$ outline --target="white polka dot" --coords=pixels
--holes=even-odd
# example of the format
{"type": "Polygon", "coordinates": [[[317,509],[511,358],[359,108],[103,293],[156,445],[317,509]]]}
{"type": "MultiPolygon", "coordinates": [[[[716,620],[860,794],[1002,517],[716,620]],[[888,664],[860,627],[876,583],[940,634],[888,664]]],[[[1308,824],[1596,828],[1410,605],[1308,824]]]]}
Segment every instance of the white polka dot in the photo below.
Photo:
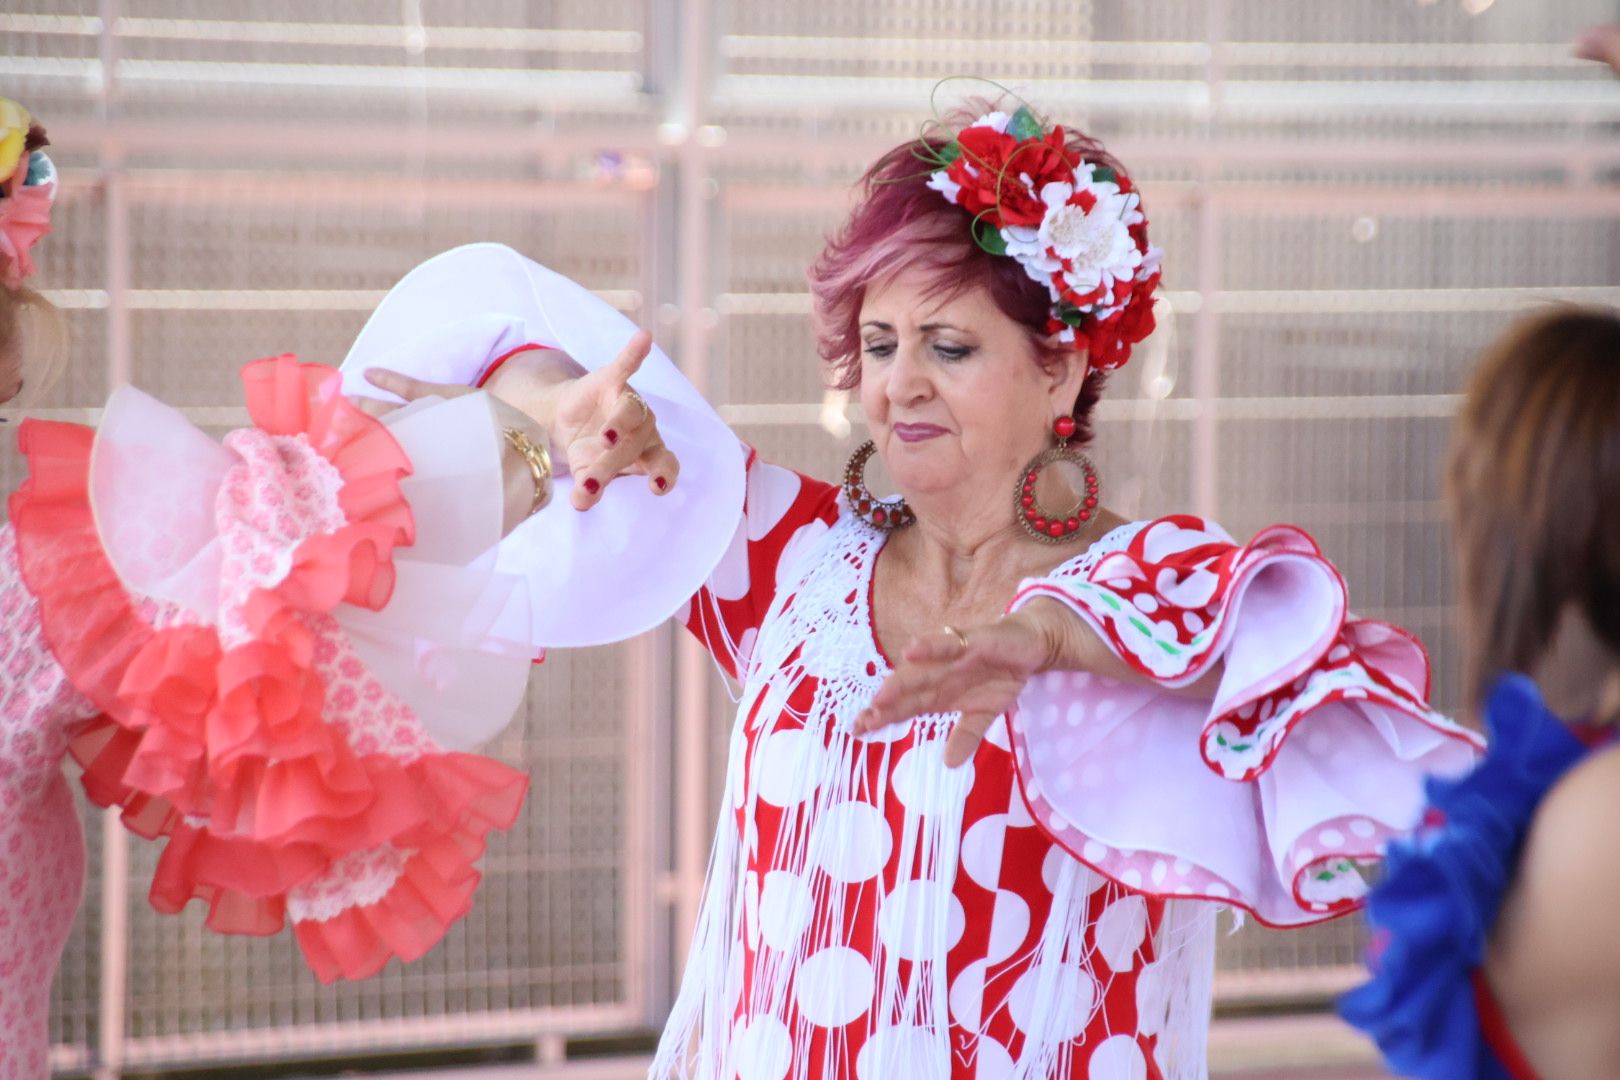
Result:
{"type": "Polygon", "coordinates": [[[748,593],[750,581],[747,553],[747,536],[744,522],[739,521],[732,542],[716,567],[708,582],[709,589],[717,599],[727,601],[738,601],[748,593]]]}
{"type": "Polygon", "coordinates": [[[812,917],[814,904],[811,891],[797,875],[786,871],[772,871],[765,876],[759,900],[759,933],[765,944],[782,952],[794,949],[812,917]]]}
{"type": "Polygon", "coordinates": [[[1368,839],[1376,835],[1377,829],[1372,821],[1365,819],[1359,818],[1352,821],[1349,825],[1350,832],[1361,839],[1368,839]]]}
{"type": "Polygon", "coordinates": [[[1230,890],[1228,886],[1221,882],[1214,882],[1207,884],[1204,888],[1204,892],[1209,896],[1219,898],[1225,898],[1230,896],[1230,890]]]}
{"type": "Polygon", "coordinates": [[[1328,662],[1333,663],[1337,663],[1349,658],[1351,651],[1349,647],[1340,643],[1330,651],[1327,657],[1328,662]]]}
{"type": "Polygon", "coordinates": [[[899,885],[884,898],[878,914],[878,933],[886,948],[909,960],[937,959],[942,961],[946,952],[960,940],[965,927],[965,914],[961,903],[949,890],[949,884],[920,878],[899,885]],[[943,951],[936,948],[936,937],[943,933],[943,951]]]}
{"type": "Polygon", "coordinates": [[[1160,605],[1158,599],[1152,593],[1142,592],[1133,597],[1132,601],[1136,608],[1145,614],[1151,614],[1157,611],[1160,605]]]}
{"type": "Polygon", "coordinates": [[[1144,1035],[1152,1035],[1160,1032],[1167,1014],[1172,987],[1168,978],[1167,965],[1162,962],[1155,962],[1144,966],[1138,977],[1136,992],[1139,1032],[1144,1035]]]}
{"type": "Polygon", "coordinates": [[[1029,812],[1028,806],[1019,785],[1014,782],[1009,801],[1009,807],[1007,815],[1007,827],[1012,828],[1032,827],[1036,822],[1029,812]]]}
{"type": "Polygon", "coordinates": [[[1345,844],[1345,837],[1341,832],[1335,829],[1325,829],[1319,835],[1319,841],[1325,848],[1335,851],[1343,848],[1345,844]]]}
{"type": "Polygon", "coordinates": [[[1070,867],[1077,875],[1077,887],[1081,896],[1089,896],[1102,887],[1104,879],[1081,864],[1060,846],[1052,845],[1043,860],[1041,871],[1043,882],[1049,892],[1056,892],[1060,874],[1070,867]]]}
{"type": "Polygon", "coordinates": [[[909,810],[925,815],[939,812],[947,807],[950,789],[965,793],[973,787],[974,766],[970,760],[949,776],[943,762],[943,742],[931,741],[913,747],[905,752],[895,766],[892,778],[893,792],[909,810]]]}
{"type": "Polygon", "coordinates": [[[1062,967],[1051,980],[1052,989],[1044,999],[1039,996],[1043,993],[1041,983],[1043,968],[1036,966],[1029,969],[1017,980],[1008,996],[1007,1005],[1014,1023],[1024,1032],[1030,1032],[1035,1021],[1038,1004],[1045,1004],[1047,1015],[1042,1031],[1063,1042],[1076,1038],[1089,1024],[1098,1006],[1099,998],[1096,981],[1089,973],[1074,967],[1062,967]]]}
{"type": "Polygon", "coordinates": [[[1142,885],[1142,877],[1140,871],[1133,867],[1124,870],[1119,876],[1119,880],[1126,886],[1133,889],[1139,889],[1142,885]]]}
{"type": "Polygon", "coordinates": [[[948,994],[950,1013],[957,1026],[971,1030],[979,1029],[981,1021],[984,991],[988,961],[979,960],[966,965],[952,982],[948,994]]]}
{"type": "Polygon", "coordinates": [[[781,521],[798,495],[802,484],[800,477],[791,470],[757,461],[755,466],[749,470],[747,488],[747,523],[749,541],[759,542],[781,521]]]}
{"type": "Polygon", "coordinates": [[[785,807],[797,804],[807,798],[817,787],[826,751],[819,739],[803,729],[784,729],[771,732],[755,755],[758,794],[760,799],[773,805],[785,807]]]}
{"type": "Polygon", "coordinates": [[[857,1056],[856,1069],[858,1080],[893,1080],[898,1077],[905,1077],[909,1080],[949,1080],[951,1070],[949,1049],[944,1040],[936,1040],[928,1029],[914,1026],[881,1028],[868,1039],[857,1056]]]}
{"type": "Polygon", "coordinates": [[[1114,590],[1122,592],[1127,591],[1132,587],[1133,583],[1132,579],[1128,578],[1112,578],[1107,581],[1107,585],[1114,590]]]}
{"type": "Polygon", "coordinates": [[[759,922],[759,896],[760,892],[759,877],[756,871],[750,871],[746,874],[744,889],[744,913],[745,931],[751,947],[757,949],[760,937],[759,922]]]}
{"type": "Polygon", "coordinates": [[[1089,1062],[1088,1075],[1089,1080],[1145,1080],[1147,1073],[1146,1061],[1135,1039],[1127,1035],[1115,1035],[1103,1041],[1093,1052],[1089,1062]]]}
{"type": "Polygon", "coordinates": [[[974,1073],[974,1080],[1011,1080],[1015,1066],[1011,1056],[1002,1044],[987,1036],[981,1036],[975,1044],[974,1073]]]}
{"type": "Polygon", "coordinates": [[[1095,924],[1094,931],[1098,951],[1111,970],[1120,973],[1132,971],[1136,964],[1136,955],[1142,944],[1147,929],[1148,915],[1146,901],[1138,895],[1125,895],[1108,905],[1095,924]]]}
{"type": "Polygon", "coordinates": [[[750,666],[754,650],[757,644],[758,632],[756,628],[751,627],[746,629],[738,640],[736,648],[737,652],[736,662],[739,673],[745,674],[750,666]]]}
{"type": "Polygon", "coordinates": [[[1155,861],[1151,869],[1150,880],[1155,887],[1162,886],[1166,879],[1169,873],[1169,866],[1163,859],[1155,861]]]}
{"type": "Polygon", "coordinates": [[[870,1008],[874,991],[874,973],[872,963],[855,950],[841,945],[821,950],[802,962],[794,981],[795,995],[800,1011],[811,1023],[830,1028],[840,1027],[854,1021],[870,1008]]]}
{"type": "Polygon", "coordinates": [[[1086,723],[1088,712],[1085,701],[1073,701],[1068,706],[1064,713],[1066,722],[1069,726],[1078,727],[1086,723]]]}
{"type": "Polygon", "coordinates": [[[867,881],[879,874],[887,863],[892,845],[891,831],[881,812],[868,803],[849,801],[834,807],[825,813],[817,824],[815,841],[816,861],[823,871],[836,880],[851,884],[867,881]]]}
{"type": "Polygon", "coordinates": [[[1085,862],[1094,865],[1099,864],[1107,858],[1109,852],[1106,846],[1095,840],[1087,840],[1082,849],[1082,855],[1085,862]]]}
{"type": "Polygon", "coordinates": [[[756,1016],[749,1024],[735,1044],[733,1065],[740,1080],[782,1080],[791,1064],[792,1044],[789,1032],[782,1022],[770,1016],[756,1016]]]}
{"type": "Polygon", "coordinates": [[[1204,629],[1206,623],[1202,616],[1193,611],[1186,611],[1183,615],[1183,623],[1189,633],[1196,634],[1204,629]]]}
{"type": "Polygon", "coordinates": [[[963,868],[971,879],[985,889],[993,892],[999,888],[1007,818],[1005,814],[991,814],[969,827],[961,841],[960,859],[963,868]]]}
{"type": "MultiPolygon", "coordinates": [[[[800,527],[792,536],[784,547],[777,563],[777,585],[779,590],[788,590],[796,585],[804,570],[803,560],[810,556],[831,529],[825,522],[818,519],[800,527]]],[[[903,729],[907,725],[894,725],[903,729]]]]}
{"type": "Polygon", "coordinates": [[[989,939],[985,958],[993,964],[1013,956],[1022,946],[1029,933],[1030,923],[1030,909],[1023,899],[1012,891],[1002,890],[997,893],[992,911],[989,939]]]}

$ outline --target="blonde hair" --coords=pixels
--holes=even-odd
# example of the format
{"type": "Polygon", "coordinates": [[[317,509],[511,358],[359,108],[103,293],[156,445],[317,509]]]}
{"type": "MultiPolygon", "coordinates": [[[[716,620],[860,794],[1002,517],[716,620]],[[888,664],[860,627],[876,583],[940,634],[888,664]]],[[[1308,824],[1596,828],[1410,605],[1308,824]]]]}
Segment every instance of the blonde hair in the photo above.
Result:
{"type": "Polygon", "coordinates": [[[27,286],[14,289],[0,288],[0,357],[8,354],[18,357],[23,383],[23,392],[18,399],[6,403],[6,407],[15,409],[37,404],[61,375],[67,353],[68,337],[66,324],[59,309],[41,293],[27,286]]]}

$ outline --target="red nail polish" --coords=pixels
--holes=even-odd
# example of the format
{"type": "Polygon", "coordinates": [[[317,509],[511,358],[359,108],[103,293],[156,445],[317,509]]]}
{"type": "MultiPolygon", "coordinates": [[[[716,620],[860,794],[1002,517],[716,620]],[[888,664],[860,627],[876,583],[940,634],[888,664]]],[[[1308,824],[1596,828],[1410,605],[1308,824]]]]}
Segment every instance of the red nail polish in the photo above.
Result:
{"type": "Polygon", "coordinates": [[[660,476],[655,478],[655,486],[661,491],[666,490],[668,486],[668,481],[664,478],[660,476]]]}
{"type": "Polygon", "coordinates": [[[615,445],[618,440],[618,435],[616,431],[612,429],[606,429],[603,433],[604,438],[609,445],[615,445]]]}
{"type": "Polygon", "coordinates": [[[584,481],[584,486],[587,492],[594,495],[600,490],[600,483],[594,478],[587,477],[584,481]]]}

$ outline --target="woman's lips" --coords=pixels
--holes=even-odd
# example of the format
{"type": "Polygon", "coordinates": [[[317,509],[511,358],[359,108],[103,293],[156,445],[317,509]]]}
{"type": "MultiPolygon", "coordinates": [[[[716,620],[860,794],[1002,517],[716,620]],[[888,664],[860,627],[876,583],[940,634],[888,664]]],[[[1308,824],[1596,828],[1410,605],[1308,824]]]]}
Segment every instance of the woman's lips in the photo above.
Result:
{"type": "Polygon", "coordinates": [[[898,423],[893,425],[892,430],[895,435],[904,442],[911,443],[924,441],[947,433],[947,429],[936,425],[924,423],[898,423]]]}

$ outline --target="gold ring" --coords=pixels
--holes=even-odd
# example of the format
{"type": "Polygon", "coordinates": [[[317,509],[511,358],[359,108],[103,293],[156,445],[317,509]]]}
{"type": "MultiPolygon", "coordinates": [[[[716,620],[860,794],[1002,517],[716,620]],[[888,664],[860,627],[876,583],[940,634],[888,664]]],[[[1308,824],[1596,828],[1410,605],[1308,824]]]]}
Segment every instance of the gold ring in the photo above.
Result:
{"type": "Polygon", "coordinates": [[[943,632],[955,638],[965,650],[968,646],[968,642],[964,634],[952,625],[946,625],[941,628],[943,632]]]}
{"type": "Polygon", "coordinates": [[[651,414],[650,408],[640,394],[634,389],[627,386],[624,391],[625,395],[635,402],[641,408],[641,420],[644,422],[651,414]]]}

